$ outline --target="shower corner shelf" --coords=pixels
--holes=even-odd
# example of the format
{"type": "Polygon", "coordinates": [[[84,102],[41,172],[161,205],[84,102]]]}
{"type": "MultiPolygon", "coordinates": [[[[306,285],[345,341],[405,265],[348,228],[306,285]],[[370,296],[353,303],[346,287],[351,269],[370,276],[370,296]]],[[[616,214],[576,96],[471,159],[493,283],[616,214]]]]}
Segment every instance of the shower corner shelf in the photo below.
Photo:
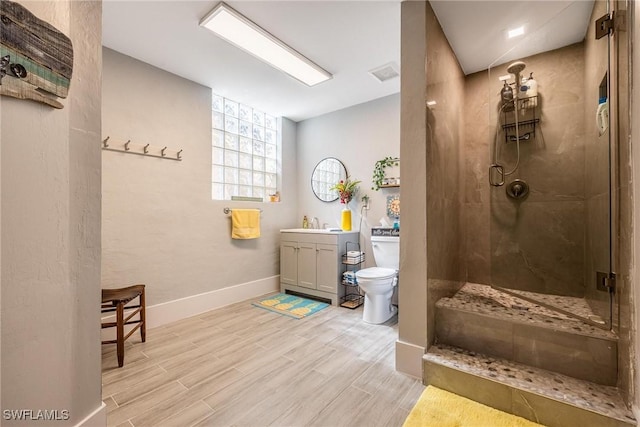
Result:
{"type": "MultiPolygon", "coordinates": [[[[520,141],[527,141],[535,137],[536,125],[541,121],[537,115],[539,102],[538,96],[531,96],[533,97],[521,98],[517,100],[519,115],[522,118],[518,120],[518,134],[520,141]]],[[[514,110],[509,111],[503,111],[503,118],[501,127],[505,133],[505,143],[515,142],[517,138],[515,132],[516,127],[514,110]]]]}
{"type": "Polygon", "coordinates": [[[355,278],[355,274],[365,260],[365,254],[361,252],[359,243],[350,242],[346,242],[345,248],[345,252],[342,256],[342,263],[345,267],[345,271],[343,274],[342,284],[345,288],[345,294],[340,300],[340,306],[346,308],[355,309],[364,303],[364,296],[361,294],[360,289],[355,278]],[[349,255],[351,245],[358,254],[359,255],[349,255]],[[347,277],[347,272],[351,272],[351,278],[347,277]]]}

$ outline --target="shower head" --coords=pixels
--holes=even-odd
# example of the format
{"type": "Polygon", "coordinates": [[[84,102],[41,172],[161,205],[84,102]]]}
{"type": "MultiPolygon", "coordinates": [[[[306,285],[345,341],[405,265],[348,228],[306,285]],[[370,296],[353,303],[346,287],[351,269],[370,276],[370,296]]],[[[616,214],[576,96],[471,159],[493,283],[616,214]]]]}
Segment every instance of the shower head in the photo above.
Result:
{"type": "Polygon", "coordinates": [[[521,61],[516,61],[508,66],[507,71],[508,73],[516,75],[520,74],[526,67],[525,63],[521,61]]]}

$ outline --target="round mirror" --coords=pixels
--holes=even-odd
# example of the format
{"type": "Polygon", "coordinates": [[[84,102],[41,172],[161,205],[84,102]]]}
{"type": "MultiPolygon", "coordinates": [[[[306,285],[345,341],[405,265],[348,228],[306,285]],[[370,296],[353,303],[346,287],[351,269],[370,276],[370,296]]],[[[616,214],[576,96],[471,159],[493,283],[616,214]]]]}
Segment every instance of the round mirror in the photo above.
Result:
{"type": "Polygon", "coordinates": [[[322,160],[316,165],[313,171],[311,179],[311,187],[316,197],[320,200],[326,202],[331,202],[338,199],[339,195],[337,190],[330,190],[330,188],[337,184],[341,180],[345,180],[347,177],[347,172],[343,163],[339,160],[335,158],[330,157],[322,160]]]}

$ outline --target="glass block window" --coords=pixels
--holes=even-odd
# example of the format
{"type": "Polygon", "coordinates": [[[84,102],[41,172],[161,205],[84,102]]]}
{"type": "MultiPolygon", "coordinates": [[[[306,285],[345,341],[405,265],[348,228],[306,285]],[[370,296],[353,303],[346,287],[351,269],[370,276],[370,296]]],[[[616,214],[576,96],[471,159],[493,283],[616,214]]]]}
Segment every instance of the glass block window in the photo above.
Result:
{"type": "Polygon", "coordinates": [[[234,197],[247,197],[268,200],[269,196],[276,193],[278,180],[278,131],[277,118],[251,107],[214,94],[212,109],[212,200],[230,200],[234,197]]]}

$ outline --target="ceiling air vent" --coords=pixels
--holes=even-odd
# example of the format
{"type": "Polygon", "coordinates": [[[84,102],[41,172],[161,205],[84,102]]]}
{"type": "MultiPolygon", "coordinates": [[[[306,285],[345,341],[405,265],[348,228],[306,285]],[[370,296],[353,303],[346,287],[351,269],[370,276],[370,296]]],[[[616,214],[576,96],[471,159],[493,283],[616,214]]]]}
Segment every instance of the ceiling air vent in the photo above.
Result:
{"type": "Polygon", "coordinates": [[[397,69],[398,68],[396,64],[392,62],[373,69],[368,71],[371,74],[381,82],[392,79],[399,76],[397,69]]]}

